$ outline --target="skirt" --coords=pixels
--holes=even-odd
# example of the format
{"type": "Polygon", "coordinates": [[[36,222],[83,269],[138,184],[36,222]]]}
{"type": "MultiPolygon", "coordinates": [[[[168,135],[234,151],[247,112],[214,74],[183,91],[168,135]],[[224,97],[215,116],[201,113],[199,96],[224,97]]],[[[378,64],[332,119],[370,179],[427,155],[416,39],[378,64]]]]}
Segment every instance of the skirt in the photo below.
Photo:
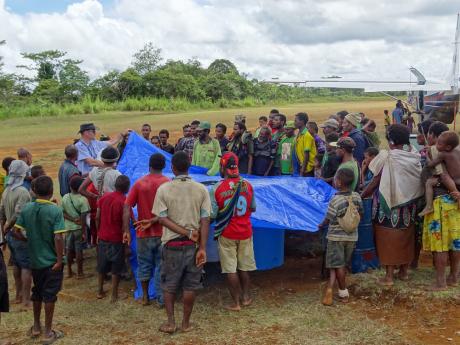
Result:
{"type": "Polygon", "coordinates": [[[460,212],[457,201],[448,195],[444,195],[435,198],[433,204],[434,212],[429,214],[424,217],[423,232],[423,250],[434,252],[460,251],[460,212]]]}
{"type": "Polygon", "coordinates": [[[383,226],[378,224],[374,224],[375,237],[377,253],[381,264],[385,266],[390,265],[401,265],[410,264],[414,258],[415,244],[415,226],[413,223],[407,228],[397,229],[383,226]]]}
{"type": "Polygon", "coordinates": [[[363,204],[364,214],[360,222],[358,229],[358,239],[353,254],[351,263],[352,273],[366,272],[370,269],[375,269],[379,267],[379,261],[376,253],[374,235],[372,221],[372,198],[362,199],[363,204]]]}

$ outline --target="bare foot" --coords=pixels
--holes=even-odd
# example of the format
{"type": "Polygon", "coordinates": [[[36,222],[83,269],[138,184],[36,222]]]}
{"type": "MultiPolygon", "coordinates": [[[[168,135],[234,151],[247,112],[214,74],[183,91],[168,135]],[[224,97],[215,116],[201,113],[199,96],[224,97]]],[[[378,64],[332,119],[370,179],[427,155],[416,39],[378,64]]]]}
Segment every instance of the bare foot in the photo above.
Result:
{"type": "Polygon", "coordinates": [[[99,292],[96,297],[98,298],[96,299],[101,299],[105,298],[107,293],[106,291],[101,291],[103,292],[99,292]]]}
{"type": "Polygon", "coordinates": [[[434,212],[434,209],[433,208],[429,208],[425,207],[418,215],[419,217],[423,217],[434,212]]]}
{"type": "Polygon", "coordinates": [[[231,311],[240,311],[241,309],[240,305],[229,305],[224,307],[226,308],[224,309],[231,311]]]}
{"type": "Polygon", "coordinates": [[[89,278],[93,276],[92,274],[87,274],[81,273],[83,274],[77,274],[76,279],[79,280],[86,279],[84,278],[89,278]]]}
{"type": "Polygon", "coordinates": [[[176,327],[175,323],[170,323],[166,322],[162,324],[159,329],[160,332],[171,334],[175,333],[177,331],[177,327],[176,327]]]}
{"type": "Polygon", "coordinates": [[[117,297],[112,295],[111,299],[111,303],[115,303],[115,302],[124,300],[128,298],[128,295],[127,294],[122,292],[123,293],[118,293],[117,297]]]}
{"type": "Polygon", "coordinates": [[[456,278],[455,278],[450,275],[449,275],[446,280],[447,285],[450,287],[456,287],[458,286],[458,282],[456,278]]]}
{"type": "Polygon", "coordinates": [[[36,338],[39,337],[42,333],[41,326],[38,330],[33,326],[31,326],[27,333],[27,337],[28,336],[32,338],[36,338]]]}
{"type": "Polygon", "coordinates": [[[182,324],[181,328],[181,332],[186,333],[192,331],[194,328],[194,324],[190,323],[187,326],[183,324],[182,324]]]}
{"type": "Polygon", "coordinates": [[[447,285],[441,286],[443,285],[434,284],[427,289],[427,290],[432,292],[436,292],[443,291],[447,290],[447,285]]]}
{"type": "Polygon", "coordinates": [[[147,298],[143,298],[142,301],[142,306],[147,306],[151,305],[151,301],[147,298]]]}
{"type": "Polygon", "coordinates": [[[31,303],[30,301],[26,303],[21,305],[20,310],[21,311],[28,311],[32,310],[32,301],[31,303]]]}
{"type": "Polygon", "coordinates": [[[388,280],[384,277],[379,279],[378,278],[377,282],[379,285],[389,287],[394,285],[394,282],[392,280],[388,280]]]}
{"type": "Polygon", "coordinates": [[[253,303],[253,299],[251,298],[246,298],[248,299],[244,299],[242,302],[242,304],[244,307],[249,306],[253,303]]]}
{"type": "Polygon", "coordinates": [[[408,281],[409,279],[409,275],[407,274],[398,274],[398,279],[400,279],[402,281],[408,281]]]}

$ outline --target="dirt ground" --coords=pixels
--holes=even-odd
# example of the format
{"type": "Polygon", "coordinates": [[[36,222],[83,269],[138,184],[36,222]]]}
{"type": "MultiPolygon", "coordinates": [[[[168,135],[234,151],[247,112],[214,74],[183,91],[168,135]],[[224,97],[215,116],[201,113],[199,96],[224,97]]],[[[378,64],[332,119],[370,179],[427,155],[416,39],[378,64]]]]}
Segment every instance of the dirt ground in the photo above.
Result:
{"type": "MultiPolygon", "coordinates": [[[[164,319],[164,311],[153,307],[142,307],[131,298],[115,304],[95,299],[96,279],[94,275],[84,280],[66,279],[56,309],[56,328],[64,331],[66,335],[59,344],[295,344],[460,344],[460,288],[451,289],[446,293],[428,293],[426,288],[432,280],[431,257],[425,253],[420,269],[411,273],[411,282],[398,282],[392,289],[380,289],[375,282],[381,271],[349,277],[354,297],[349,304],[324,307],[319,303],[324,282],[320,278],[320,259],[297,256],[288,256],[283,267],[268,271],[256,272],[253,276],[252,292],[255,298],[255,304],[236,314],[224,310],[223,305],[230,301],[222,276],[217,273],[208,273],[207,287],[199,294],[193,316],[197,329],[189,334],[163,335],[156,330],[164,319]]],[[[80,123],[95,122],[104,134],[114,135],[123,128],[140,128],[143,123],[151,123],[154,133],[163,128],[170,130],[173,144],[179,137],[182,124],[198,119],[231,124],[235,114],[246,113],[249,129],[256,128],[258,116],[268,113],[269,108],[256,108],[167,114],[145,113],[120,113],[48,118],[28,118],[3,121],[0,127],[0,157],[14,155],[18,147],[26,147],[32,152],[35,164],[43,165],[48,174],[55,178],[63,156],[63,148],[75,138],[80,123]]],[[[291,119],[296,112],[307,111],[312,119],[320,124],[330,114],[340,110],[359,111],[376,120],[381,131],[383,127],[383,109],[393,109],[393,100],[355,103],[303,104],[278,108],[291,119]]],[[[8,340],[15,344],[37,344],[25,335],[32,322],[32,312],[22,312],[13,304],[10,314],[3,314],[0,326],[0,341],[8,340]]],[[[88,273],[95,274],[95,250],[88,250],[86,254],[85,268],[88,273]]],[[[132,291],[132,282],[122,282],[122,289],[129,295],[132,291]]],[[[10,271],[10,298],[14,297],[12,275],[10,271]]],[[[180,320],[181,304],[177,308],[177,319],[180,320]]]]}

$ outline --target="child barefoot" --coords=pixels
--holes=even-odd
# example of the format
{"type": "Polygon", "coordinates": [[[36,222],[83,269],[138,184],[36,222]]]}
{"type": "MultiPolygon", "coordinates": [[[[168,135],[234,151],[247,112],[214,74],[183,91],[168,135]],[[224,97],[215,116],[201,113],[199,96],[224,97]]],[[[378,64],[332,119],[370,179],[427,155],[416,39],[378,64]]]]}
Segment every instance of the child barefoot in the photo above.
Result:
{"type": "Polygon", "coordinates": [[[460,185],[460,163],[457,161],[456,156],[460,152],[457,148],[459,141],[457,134],[451,131],[437,131],[436,125],[433,129],[430,127],[428,138],[428,142],[431,146],[428,152],[428,160],[427,167],[433,169],[433,176],[426,181],[425,190],[426,206],[419,214],[420,218],[433,212],[433,190],[440,180],[444,186],[448,189],[452,196],[460,202],[460,193],[459,193],[456,185],[460,185]],[[437,146],[442,135],[443,137],[440,145],[437,146]],[[448,162],[451,168],[447,170],[447,164],[448,162]]]}
{"type": "Polygon", "coordinates": [[[333,288],[337,280],[338,286],[338,299],[346,304],[349,298],[349,293],[346,286],[346,268],[350,261],[358,236],[357,225],[355,231],[346,231],[342,227],[340,218],[346,217],[350,199],[353,203],[361,216],[363,212],[362,200],[358,193],[352,192],[351,187],[355,177],[353,171],[347,168],[343,168],[338,170],[334,178],[334,184],[338,192],[331,200],[328,207],[326,218],[319,227],[329,224],[327,236],[328,241],[326,252],[326,266],[330,271],[330,277],[327,288],[322,300],[322,304],[328,306],[333,305],[333,288]]]}
{"type": "Polygon", "coordinates": [[[67,265],[69,278],[73,276],[72,266],[74,257],[76,259],[77,265],[77,279],[81,279],[84,277],[83,270],[83,244],[85,240],[86,228],[86,217],[90,210],[90,206],[87,199],[77,192],[79,189],[84,180],[84,179],[79,176],[74,176],[70,181],[70,185],[71,193],[65,194],[62,200],[62,208],[64,212],[65,223],[65,227],[67,231],[66,235],[67,265]]]}
{"type": "Polygon", "coordinates": [[[63,211],[49,200],[53,197],[53,180],[47,176],[41,176],[33,180],[33,191],[38,198],[34,201],[29,203],[24,206],[15,225],[17,233],[27,244],[29,251],[34,285],[32,291],[34,323],[27,333],[33,338],[39,337],[43,333],[43,344],[50,344],[64,336],[62,332],[53,329],[53,315],[58,292],[61,290],[63,278],[63,257],[64,243],[63,239],[64,227],[63,211]],[[43,331],[40,317],[43,302],[45,314],[45,326],[43,331]],[[27,233],[23,237],[23,231],[27,233]]]}
{"type": "Polygon", "coordinates": [[[105,275],[111,271],[112,276],[112,293],[111,302],[116,302],[118,299],[118,287],[120,280],[120,276],[124,267],[125,253],[124,249],[123,216],[123,209],[126,198],[125,194],[129,191],[130,183],[129,178],[123,174],[117,177],[115,184],[115,192],[109,192],[99,199],[96,220],[96,225],[98,233],[97,260],[98,282],[98,290],[97,299],[105,298],[103,287],[105,275]]]}

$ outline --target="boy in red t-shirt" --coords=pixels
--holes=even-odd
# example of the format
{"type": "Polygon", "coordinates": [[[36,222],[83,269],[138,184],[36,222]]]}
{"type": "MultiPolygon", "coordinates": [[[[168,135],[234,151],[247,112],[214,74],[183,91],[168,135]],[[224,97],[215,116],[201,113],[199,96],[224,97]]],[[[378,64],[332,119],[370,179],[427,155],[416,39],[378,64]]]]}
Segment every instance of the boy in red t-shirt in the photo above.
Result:
{"type": "Polygon", "coordinates": [[[210,192],[212,209],[211,218],[215,219],[215,228],[214,237],[218,239],[218,247],[222,271],[227,277],[233,302],[227,309],[233,311],[240,311],[241,305],[246,306],[251,305],[252,301],[249,292],[250,282],[249,271],[257,270],[253,250],[252,227],[250,219],[251,213],[255,212],[256,206],[253,188],[250,183],[239,176],[238,163],[238,158],[234,153],[228,152],[222,156],[220,163],[220,173],[224,180],[216,184],[210,192]]]}
{"type": "Polygon", "coordinates": [[[165,158],[161,153],[152,154],[149,161],[150,173],[137,181],[131,189],[125,202],[123,218],[124,230],[126,234],[129,234],[129,223],[132,207],[137,206],[138,220],[135,224],[136,228],[136,241],[138,268],[137,276],[141,283],[143,292],[143,305],[149,305],[148,285],[152,276],[152,271],[155,270],[153,276],[157,302],[159,306],[164,306],[163,295],[160,286],[161,241],[162,232],[162,226],[158,221],[158,217],[152,214],[152,209],[157,190],[162,184],[170,180],[161,174],[166,164],[165,158]]]}
{"type": "Polygon", "coordinates": [[[124,248],[123,215],[123,210],[126,198],[125,194],[129,191],[130,181],[128,177],[124,175],[120,175],[116,180],[115,185],[115,192],[109,192],[104,194],[98,201],[98,205],[96,217],[96,224],[98,235],[97,258],[98,284],[98,291],[97,298],[100,299],[106,296],[103,289],[104,278],[107,273],[111,272],[112,276],[112,295],[111,302],[117,301],[118,297],[118,287],[121,274],[123,270],[125,257],[124,248]]]}

